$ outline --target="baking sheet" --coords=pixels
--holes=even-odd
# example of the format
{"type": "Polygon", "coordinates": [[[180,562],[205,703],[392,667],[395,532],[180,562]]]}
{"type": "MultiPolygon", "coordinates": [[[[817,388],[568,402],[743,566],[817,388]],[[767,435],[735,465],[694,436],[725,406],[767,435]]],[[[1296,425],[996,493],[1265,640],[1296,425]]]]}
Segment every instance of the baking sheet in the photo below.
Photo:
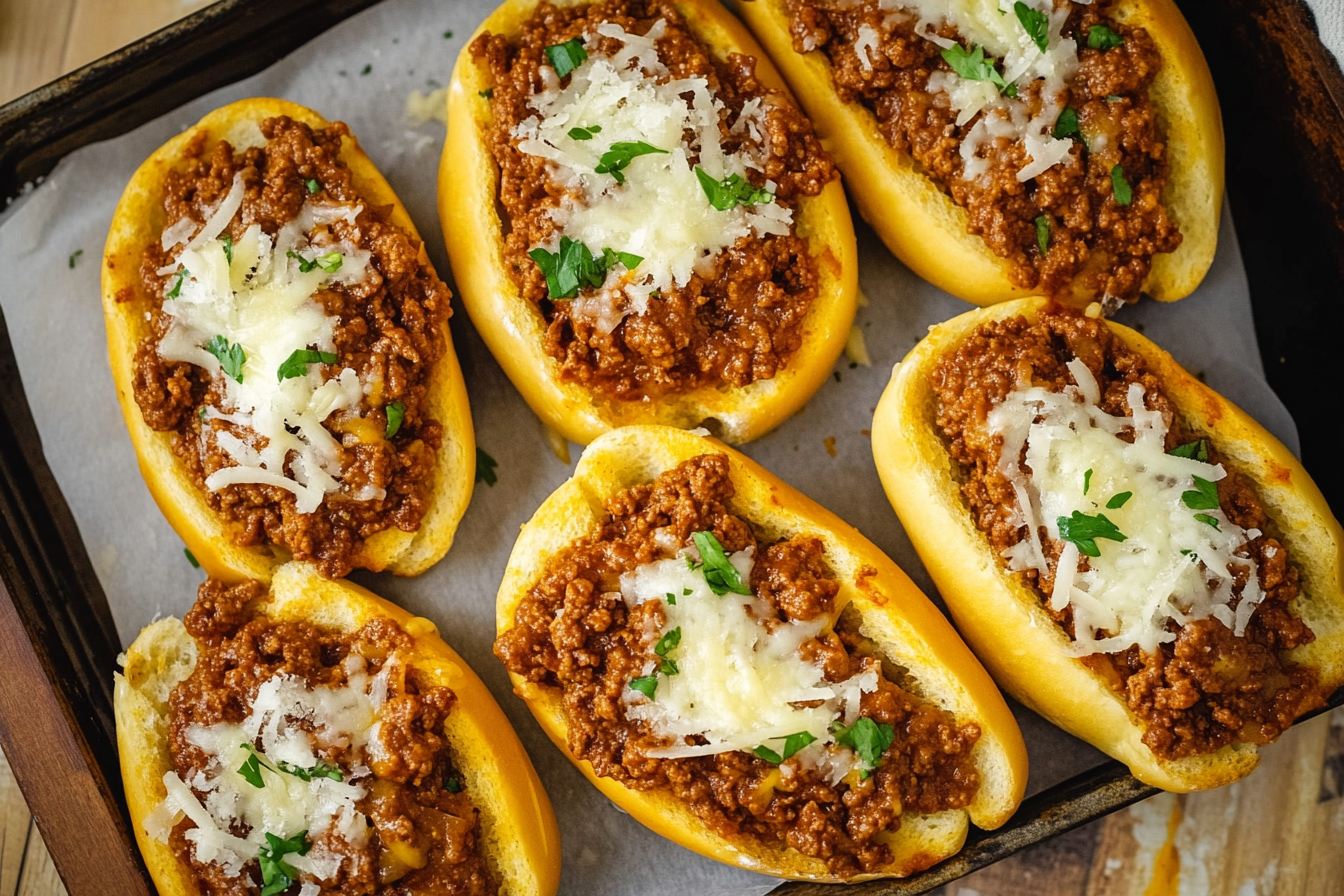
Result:
{"type": "MultiPolygon", "coordinates": [[[[98,284],[99,255],[117,198],[135,168],[157,146],[221,104],[246,96],[271,95],[294,100],[348,123],[402,198],[425,238],[434,264],[451,284],[433,197],[443,125],[407,116],[407,98],[446,85],[457,53],[494,4],[488,0],[463,0],[450,6],[425,0],[389,0],[339,25],[259,75],[208,95],[117,139],[75,151],[39,186],[0,216],[0,298],[24,384],[50,465],[73,512],[125,644],[154,617],[185,612],[203,575],[186,563],[181,542],[163,520],[139,477],[108,370],[98,284]]],[[[472,404],[478,445],[498,461],[498,484],[479,484],[449,557],[417,580],[357,573],[353,578],[433,621],[493,690],[527,746],[556,808],[564,846],[563,894],[665,894],[669,889],[702,894],[759,894],[774,886],[774,880],[705,860],[639,827],[591,787],[548,741],[509,687],[502,665],[492,656],[494,595],[518,528],[571,470],[548,449],[541,426],[494,362],[459,307],[452,326],[472,404]]],[[[745,451],[851,523],[900,563],[929,594],[935,594],[877,481],[866,429],[891,369],[930,326],[969,308],[906,271],[860,221],[860,283],[870,303],[857,314],[874,366],[852,368],[846,359],[803,411],[745,451]]],[[[1145,301],[1117,316],[1171,351],[1180,362],[1253,414],[1297,452],[1292,420],[1265,382],[1253,330],[1248,289],[1230,219],[1225,210],[1218,258],[1199,292],[1175,306],[1145,301]]],[[[1029,794],[1097,765],[1105,757],[1024,710],[1018,711],[1032,760],[1029,794]]]]}

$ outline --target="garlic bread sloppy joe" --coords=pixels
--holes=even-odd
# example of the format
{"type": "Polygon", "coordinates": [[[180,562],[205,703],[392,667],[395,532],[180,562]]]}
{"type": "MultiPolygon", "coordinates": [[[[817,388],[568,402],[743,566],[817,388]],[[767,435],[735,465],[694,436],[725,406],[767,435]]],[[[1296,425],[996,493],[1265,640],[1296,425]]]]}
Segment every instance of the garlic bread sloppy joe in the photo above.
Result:
{"type": "Polygon", "coordinates": [[[904,875],[925,868],[961,848],[969,817],[985,828],[1003,823],[1020,798],[1026,759],[1017,728],[1001,699],[948,624],[894,565],[853,530],[740,456],[696,435],[659,427],[633,427],[611,432],[588,447],[572,481],[552,496],[522,532],[501,588],[497,648],[521,694],[552,738],[603,792],[653,830],[719,861],[796,879],[845,880],[904,875]]]}
{"type": "Polygon", "coordinates": [[[255,99],[224,106],[160,149],[137,171],[116,212],[105,255],[104,305],[114,377],[147,483],[170,521],[212,575],[261,578],[286,555],[311,560],[329,577],[360,567],[412,574],[424,570],[446,551],[470,493],[475,455],[465,393],[448,331],[450,292],[433,271],[406,213],[343,124],[329,124],[311,111],[284,101],[255,99]]]}

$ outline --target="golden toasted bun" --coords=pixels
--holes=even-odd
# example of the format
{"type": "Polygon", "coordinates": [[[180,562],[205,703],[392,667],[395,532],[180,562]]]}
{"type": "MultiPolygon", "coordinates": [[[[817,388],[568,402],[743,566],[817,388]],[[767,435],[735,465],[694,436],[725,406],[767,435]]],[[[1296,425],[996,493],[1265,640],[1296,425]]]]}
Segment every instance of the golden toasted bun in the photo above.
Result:
{"type": "MultiPolygon", "coordinates": [[[[442,640],[432,622],[415,616],[347,581],[324,579],[308,564],[293,562],[274,570],[269,598],[253,611],[276,621],[300,621],[349,634],[378,617],[392,619],[412,638],[413,651],[406,661],[425,676],[430,686],[448,686],[458,698],[443,730],[480,818],[482,853],[502,892],[524,896],[553,896],[559,885],[560,841],[551,805],[527,755],[502,710],[470,667],[442,640]]],[[[124,674],[115,675],[114,704],[122,774],[131,819],[145,862],[162,896],[197,896],[200,892],[169,846],[145,834],[142,821],[166,797],[162,776],[172,769],[167,736],[167,699],[174,686],[191,674],[197,659],[197,645],[177,618],[166,618],[145,628],[125,654],[124,674]]]]}
{"type": "MultiPolygon", "coordinates": [[[[207,135],[206,157],[214,143],[226,139],[236,150],[265,143],[258,127],[267,118],[284,115],[318,129],[330,124],[314,111],[282,99],[256,98],[237,101],[214,111],[155,151],[135,172],[116,209],[103,256],[102,291],[110,362],[119,400],[145,482],[165,517],[210,575],[230,582],[250,578],[268,582],[274,568],[288,559],[288,551],[278,546],[243,547],[233,543],[234,526],[210,508],[205,495],[187,476],[172,447],[174,433],[153,431],[146,425],[133,394],[134,358],[137,345],[152,333],[145,314],[154,306],[139,284],[140,259],[146,246],[158,241],[166,223],[162,203],[163,184],[169,171],[184,168],[186,147],[202,133],[207,135]]],[[[444,427],[428,509],[417,532],[406,532],[394,527],[368,537],[354,560],[354,567],[415,576],[446,554],[473,490],[475,461],[474,438],[465,386],[446,323],[443,329],[445,354],[434,366],[429,383],[427,415],[444,427]]],[[[340,154],[361,197],[372,206],[392,206],[391,222],[419,241],[419,236],[403,205],[352,135],[343,140],[340,154]]],[[[420,263],[430,264],[422,244],[420,263]]]]}
{"type": "MultiPolygon", "coordinates": [[[[776,376],[741,388],[710,385],[679,395],[662,396],[656,401],[619,401],[604,399],[580,384],[560,381],[559,365],[543,350],[547,324],[534,305],[522,297],[505,269],[502,225],[497,210],[499,171],[485,138],[492,119],[489,101],[479,94],[490,86],[488,71],[472,60],[469,41],[457,60],[449,90],[447,137],[440,166],[438,190],[440,216],[456,284],[475,327],[524,399],[547,426],[574,442],[586,444],[605,431],[622,425],[648,423],[711,428],[730,443],[741,444],[764,434],[800,409],[825,380],[844,346],[856,311],[857,252],[851,219],[840,182],[832,182],[818,196],[801,198],[795,217],[798,235],[806,239],[820,275],[818,294],[802,326],[802,344],[776,376]]],[[[747,30],[715,0],[676,0],[673,4],[697,38],[722,58],[735,51],[757,57],[756,77],[764,87],[788,93],[781,78],[747,30]]],[[[475,32],[516,36],[537,6],[537,0],[507,0],[475,32]]]]}
{"type": "MultiPolygon", "coordinates": [[[[900,568],[855,529],[798,492],[749,459],[716,440],[665,426],[632,426],[610,432],[594,441],[584,452],[571,479],[554,492],[523,527],[511,555],[497,599],[497,628],[501,635],[515,626],[515,610],[540,577],[550,559],[577,539],[591,534],[605,516],[604,502],[618,491],[649,481],[687,459],[709,453],[726,455],[736,493],[728,506],[767,541],[803,534],[821,539],[826,561],[841,584],[837,604],[857,613],[859,632],[876,644],[882,656],[909,672],[901,686],[954,714],[959,723],[977,723],[983,732],[972,753],[983,784],[967,810],[950,810],[927,816],[904,813],[899,831],[887,841],[895,856],[888,866],[852,879],[906,875],[928,867],[961,849],[970,819],[986,830],[1001,825],[1016,810],[1025,788],[1027,759],[1020,731],[995,685],[947,621],[900,568]]],[[[747,836],[728,839],[715,835],[687,805],[665,790],[636,791],[594,773],[590,763],[576,759],[568,748],[560,691],[511,674],[514,687],[548,735],[590,781],[622,809],[654,831],[702,855],[744,868],[795,880],[838,881],[821,860],[747,836]]]]}
{"type": "MultiPolygon", "coordinates": [[[[1164,789],[1182,792],[1219,786],[1244,776],[1258,763],[1257,747],[1247,744],[1230,745],[1214,753],[1164,763],[1142,741],[1143,728],[1123,699],[1103,678],[1066,654],[1069,637],[1049,616],[1039,594],[1019,576],[1009,574],[972,517],[960,493],[961,474],[935,427],[936,399],[930,375],[940,360],[982,324],[1021,315],[1033,321],[1049,304],[1042,298],[1013,301],[964,314],[934,328],[897,367],[877,408],[872,429],[873,454],[888,497],[965,638],[998,681],[1013,696],[1060,727],[1125,763],[1139,780],[1164,789]]],[[[1108,321],[1108,326],[1159,378],[1185,429],[1212,442],[1229,466],[1250,477],[1272,522],[1268,532],[1281,540],[1301,572],[1301,594],[1291,605],[1316,634],[1316,642],[1287,653],[1291,662],[1316,668],[1327,693],[1344,683],[1344,594],[1341,590],[1344,534],[1317,487],[1293,455],[1248,415],[1181,368],[1169,354],[1133,330],[1108,321]]]]}
{"type": "MultiPolygon", "coordinates": [[[[858,102],[843,103],[836,92],[828,58],[822,52],[796,53],[789,30],[787,0],[745,0],[737,8],[785,76],[844,175],[863,218],[872,225],[889,249],[916,273],[939,288],[981,306],[1032,293],[1012,284],[1007,261],[993,253],[978,236],[968,234],[969,215],[922,173],[910,154],[892,148],[880,133],[875,116],[858,102]]],[[[1215,255],[1224,178],[1224,146],[1220,110],[1210,71],[1193,34],[1173,0],[1119,0],[1109,12],[1119,22],[1145,28],[1162,54],[1163,66],[1150,91],[1164,128],[1171,176],[1162,198],[1185,238],[1174,253],[1156,255],[1142,290],[1160,301],[1173,301],[1188,295],[1202,280],[1215,255]]],[[[1094,296],[1080,292],[1072,300],[1082,306],[1094,296]]]]}

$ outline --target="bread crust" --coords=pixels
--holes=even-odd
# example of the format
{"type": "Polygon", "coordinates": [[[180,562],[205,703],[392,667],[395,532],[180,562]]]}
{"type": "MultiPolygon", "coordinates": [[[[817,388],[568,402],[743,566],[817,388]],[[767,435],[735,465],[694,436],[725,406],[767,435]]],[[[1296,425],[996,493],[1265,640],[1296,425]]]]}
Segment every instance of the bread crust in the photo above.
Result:
{"type": "MultiPolygon", "coordinates": [[[[889,249],[919,276],[961,299],[981,306],[1033,294],[1011,282],[1008,262],[993,253],[980,238],[967,232],[969,215],[924,175],[908,153],[896,150],[881,135],[875,116],[860,104],[842,102],[835,89],[829,61],[822,52],[799,54],[793,49],[786,0],[747,0],[739,5],[740,14],[780,68],[845,177],[862,217],[875,229],[889,249]]],[[[1111,10],[1118,21],[1147,29],[1163,57],[1163,66],[1150,91],[1166,131],[1170,178],[1162,198],[1185,237],[1174,253],[1156,254],[1142,291],[1161,301],[1175,301],[1191,293],[1200,284],[1215,255],[1224,181],[1224,143],[1220,109],[1210,70],[1193,34],[1173,0],[1121,0],[1111,10]]],[[[1092,295],[1079,293],[1071,298],[1080,308],[1094,299],[1092,295]]]]}
{"type": "MultiPolygon", "coordinates": [[[[490,119],[489,103],[478,94],[489,86],[485,72],[471,58],[469,46],[481,33],[516,35],[538,5],[538,0],[506,0],[477,30],[457,59],[448,95],[448,128],[438,178],[438,200],[445,241],[462,302],[490,351],[542,422],[569,440],[585,445],[609,429],[628,424],[663,424],[684,427],[709,426],[730,443],[743,444],[768,432],[801,408],[825,380],[846,342],[857,306],[857,252],[852,222],[840,181],[830,182],[817,197],[801,197],[796,217],[798,234],[807,239],[821,276],[817,295],[803,324],[803,343],[775,376],[740,388],[709,385],[652,402],[605,400],[581,384],[561,381],[558,364],[544,351],[546,324],[531,302],[522,297],[503,264],[504,242],[497,208],[498,170],[484,138],[490,119]]],[[[762,86],[788,94],[788,88],[751,34],[716,0],[678,0],[673,4],[696,36],[723,57],[732,52],[752,53],[758,60],[756,75],[762,86]]]]}
{"type": "MultiPolygon", "coordinates": [[[[267,118],[283,115],[318,129],[331,124],[311,109],[280,99],[250,98],[218,108],[156,150],[134,173],[114,213],[102,263],[102,294],[110,363],[118,398],[145,483],[171,526],[211,576],[230,582],[251,578],[268,582],[273,570],[290,558],[281,546],[242,547],[233,543],[234,526],[210,508],[206,495],[189,477],[172,449],[173,432],[155,432],[146,424],[133,395],[134,359],[137,344],[151,334],[146,314],[152,306],[139,284],[140,258],[146,246],[158,240],[165,224],[161,198],[167,173],[182,166],[186,147],[203,132],[209,147],[225,138],[236,146],[258,136],[256,127],[267,118]]],[[[429,508],[415,533],[388,528],[368,538],[353,559],[354,567],[405,575],[422,573],[446,553],[473,491],[475,464],[475,444],[465,385],[446,322],[443,328],[444,354],[435,364],[429,383],[427,413],[443,426],[443,442],[437,454],[429,508]]],[[[343,139],[339,158],[350,170],[355,188],[371,205],[392,206],[391,222],[421,243],[420,263],[430,265],[420,237],[404,206],[353,136],[343,139]]]]}
{"type": "MultiPolygon", "coordinates": [[[[873,454],[888,497],[965,638],[1004,690],[1049,720],[1126,764],[1140,781],[1179,793],[1219,786],[1248,774],[1259,761],[1256,745],[1233,744],[1214,752],[1169,762],[1159,760],[1142,741],[1143,727],[1122,698],[1098,675],[1067,655],[1068,636],[1049,616],[1036,590],[1006,569],[976,525],[954,479],[956,466],[935,426],[936,402],[930,376],[937,363],[982,324],[1021,315],[1032,321],[1049,306],[1048,300],[1036,297],[969,312],[936,327],[898,364],[877,408],[872,428],[873,454]]],[[[1291,662],[1316,667],[1326,694],[1344,683],[1344,533],[1314,482],[1290,451],[1244,412],[1180,367],[1170,355],[1134,330],[1108,321],[1109,329],[1156,374],[1187,432],[1213,442],[1228,464],[1251,479],[1279,537],[1299,568],[1301,593],[1292,605],[1317,635],[1314,642],[1286,653],[1291,662]]]]}
{"type": "MultiPolygon", "coordinates": [[[[559,835],[551,804],[526,753],[503,712],[475,673],[442,639],[433,623],[413,615],[351,582],[322,578],[310,564],[291,562],[274,571],[269,598],[252,611],[277,621],[300,621],[348,633],[379,617],[391,619],[411,637],[413,648],[407,660],[433,686],[450,686],[457,701],[445,724],[445,734],[479,815],[485,860],[505,893],[526,896],[553,896],[559,885],[560,853],[559,835]]],[[[142,821],[167,795],[161,779],[172,768],[167,738],[167,697],[175,683],[189,675],[195,664],[196,646],[179,619],[167,617],[145,628],[126,652],[123,672],[115,675],[114,705],[122,775],[133,828],[151,876],[163,896],[199,896],[199,890],[171,848],[146,834],[142,821]]]]}
{"type": "MultiPolygon", "coordinates": [[[[500,636],[515,626],[515,610],[539,578],[550,559],[577,539],[590,534],[603,517],[605,500],[618,491],[651,480],[685,460],[711,452],[727,456],[735,492],[729,509],[750,522],[762,538],[773,539],[804,533],[822,540],[825,559],[841,584],[836,606],[850,605],[861,613],[863,633],[911,673],[917,695],[953,713],[959,723],[975,722],[983,731],[972,755],[983,782],[969,808],[929,816],[903,815],[901,828],[889,843],[895,858],[889,866],[850,880],[909,875],[958,852],[966,836],[968,819],[983,829],[996,828],[1008,819],[1022,799],[1026,781],[1026,752],[1017,724],[991,679],[943,616],[895,563],[852,527],[736,451],[711,438],[669,427],[636,426],[615,430],[595,440],[583,454],[572,478],[555,491],[523,527],[509,561],[497,598],[497,626],[500,636]]],[[[797,880],[838,881],[822,861],[751,837],[721,838],[669,791],[634,791],[613,780],[596,776],[590,764],[569,752],[560,693],[511,673],[514,688],[555,744],[595,786],[622,809],[654,831],[704,856],[744,868],[797,880]]]]}

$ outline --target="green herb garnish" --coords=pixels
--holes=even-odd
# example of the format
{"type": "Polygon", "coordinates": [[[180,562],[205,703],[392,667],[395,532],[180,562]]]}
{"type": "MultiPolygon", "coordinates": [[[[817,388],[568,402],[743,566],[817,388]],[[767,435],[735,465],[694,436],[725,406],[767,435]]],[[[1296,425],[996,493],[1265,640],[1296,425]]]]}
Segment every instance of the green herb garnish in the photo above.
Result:
{"type": "Polygon", "coordinates": [[[632,679],[629,683],[630,688],[642,694],[648,699],[653,700],[657,687],[658,682],[656,674],[632,679]]]}
{"type": "Polygon", "coordinates": [[[442,33],[445,40],[451,40],[455,34],[452,30],[448,30],[442,33]]]}
{"type": "Polygon", "coordinates": [[[310,768],[303,768],[284,761],[277,761],[278,770],[291,775],[305,782],[309,782],[316,778],[327,778],[339,782],[343,782],[343,774],[337,766],[325,761],[320,761],[314,766],[310,768]]]}
{"type": "Polygon", "coordinates": [[[294,250],[287,250],[287,257],[298,260],[301,273],[307,273],[318,267],[328,273],[333,273],[341,267],[344,257],[338,252],[331,252],[309,260],[294,250]]]}
{"type": "Polygon", "coordinates": [[[602,262],[606,270],[611,270],[617,262],[623,264],[629,271],[633,271],[644,259],[640,256],[630,253],[617,251],[608,247],[603,249],[602,262]]]}
{"type": "Polygon", "coordinates": [[[625,180],[624,169],[637,157],[650,154],[665,154],[669,151],[651,145],[644,141],[614,143],[600,158],[598,164],[593,171],[598,174],[610,173],[617,182],[623,184],[625,180]]]}
{"type": "Polygon", "coordinates": [[[309,179],[306,183],[306,187],[309,194],[315,194],[321,191],[322,187],[319,181],[315,179],[309,179]]]}
{"type": "Polygon", "coordinates": [[[1128,491],[1124,491],[1116,494],[1108,501],[1106,505],[1107,509],[1120,509],[1132,496],[1132,492],[1128,491]]]}
{"type": "Polygon", "coordinates": [[[1122,166],[1118,164],[1112,168],[1110,173],[1115,201],[1122,206],[1129,206],[1132,201],[1132,188],[1125,176],[1122,166]]]}
{"type": "Polygon", "coordinates": [[[493,98],[494,91],[493,87],[478,91],[478,96],[479,96],[488,100],[493,98]]]}
{"type": "Polygon", "coordinates": [[[392,439],[397,433],[401,427],[405,413],[405,405],[400,401],[395,401],[385,406],[386,423],[385,436],[388,440],[392,439]]]}
{"type": "Polygon", "coordinates": [[[1123,37],[1105,25],[1095,25],[1089,28],[1087,38],[1087,44],[1090,49],[1105,50],[1121,46],[1124,42],[1123,37]]]}
{"type": "Polygon", "coordinates": [[[877,723],[868,717],[862,717],[848,728],[837,722],[832,724],[831,729],[835,735],[837,744],[849,747],[855,751],[866,767],[862,773],[862,777],[868,777],[871,770],[879,764],[883,752],[889,748],[894,740],[895,733],[892,726],[884,723],[877,723]]]}
{"type": "Polygon", "coordinates": [[[1006,82],[995,66],[995,58],[986,57],[982,46],[977,45],[970,52],[960,45],[956,44],[941,51],[942,57],[957,74],[969,80],[987,81],[994,84],[1002,94],[1011,97],[1016,97],[1016,86],[1006,82]]]}
{"type": "Polygon", "coordinates": [[[308,365],[316,363],[335,364],[338,356],[334,353],[304,349],[300,349],[293,352],[279,367],[277,373],[278,381],[282,382],[287,379],[306,375],[308,371],[308,365]]]}
{"type": "Polygon", "coordinates": [[[1198,514],[1194,514],[1194,519],[1204,523],[1212,527],[1216,530],[1220,530],[1220,526],[1217,519],[1207,514],[1200,513],[1198,514]]]}
{"type": "Polygon", "coordinates": [[[593,135],[601,132],[601,126],[594,125],[590,127],[576,127],[572,128],[568,131],[568,135],[573,139],[581,141],[586,141],[592,139],[593,135]]]}
{"type": "Polygon", "coordinates": [[[559,77],[563,77],[571,72],[585,61],[588,55],[579,38],[573,38],[563,43],[546,47],[545,53],[559,77]]]}
{"type": "Polygon", "coordinates": [[[1093,473],[1092,468],[1085,471],[1083,479],[1083,494],[1087,496],[1090,486],[1090,480],[1093,473]]]}
{"type": "Polygon", "coordinates": [[[752,753],[762,759],[777,765],[786,760],[803,748],[815,741],[815,736],[805,730],[789,735],[785,738],[782,753],[777,753],[763,745],[753,748],[752,753]]]}
{"type": "Polygon", "coordinates": [[[181,268],[176,273],[177,280],[171,289],[165,296],[168,299],[176,299],[180,294],[182,286],[186,278],[192,275],[187,268],[181,268]]]}
{"type": "Polygon", "coordinates": [[[723,595],[729,592],[748,595],[752,593],[749,587],[743,582],[739,573],[729,560],[721,544],[711,531],[693,532],[692,539],[701,556],[703,573],[710,588],[717,595],[723,595]]]}
{"type": "Polygon", "coordinates": [[[1205,440],[1201,439],[1192,442],[1186,443],[1170,450],[1167,453],[1172,456],[1196,460],[1202,462],[1207,462],[1208,456],[1205,440]]]}
{"type": "Polygon", "coordinates": [[[732,174],[719,182],[697,165],[695,173],[712,207],[723,212],[738,205],[753,205],[773,202],[774,194],[764,188],[757,188],[738,174],[732,174]]]}
{"type": "Polygon", "coordinates": [[[77,259],[84,253],[84,249],[79,249],[70,255],[68,261],[70,270],[75,268],[77,259]]]}
{"type": "Polygon", "coordinates": [[[232,261],[234,244],[231,236],[226,233],[221,238],[221,245],[226,258],[226,264],[231,265],[232,261]]]}
{"type": "Polygon", "coordinates": [[[307,831],[303,831],[287,839],[282,839],[271,833],[264,833],[267,844],[259,850],[257,858],[262,872],[263,886],[259,896],[276,896],[290,887],[298,877],[298,872],[282,859],[288,854],[306,855],[310,847],[306,837],[307,831]]]}
{"type": "Polygon", "coordinates": [[[1017,18],[1027,33],[1042,53],[1046,52],[1048,45],[1049,20],[1047,15],[1028,6],[1021,0],[1016,1],[1013,8],[1017,18]]]}
{"type": "Polygon", "coordinates": [[[189,548],[184,548],[184,555],[192,567],[198,569],[201,567],[199,562],[189,548]]]}
{"type": "Polygon", "coordinates": [[[552,253],[541,247],[534,248],[528,254],[539,266],[546,278],[549,297],[554,300],[574,297],[581,286],[600,287],[605,279],[605,265],[595,260],[590,249],[583,243],[561,235],[558,252],[552,253]]]}
{"type": "Polygon", "coordinates": [[[252,745],[244,742],[241,747],[248,751],[249,755],[243,764],[239,767],[238,772],[246,781],[256,788],[264,788],[265,785],[261,775],[262,764],[259,756],[252,745]]]}
{"type": "Polygon", "coordinates": [[[458,793],[462,791],[463,786],[460,780],[454,777],[449,777],[444,779],[443,784],[443,788],[450,793],[458,793]]]}
{"type": "Polygon", "coordinates": [[[1193,477],[1195,489],[1183,492],[1181,497],[1184,504],[1191,509],[1201,510],[1218,509],[1220,505],[1218,497],[1217,487],[1215,483],[1198,476],[1193,477]]]}
{"type": "Polygon", "coordinates": [[[1101,538],[1122,542],[1128,538],[1103,514],[1087,515],[1075,510],[1070,517],[1057,517],[1057,525],[1061,539],[1075,544],[1080,552],[1090,557],[1100,557],[1100,552],[1095,540],[1101,538]]]}
{"type": "Polygon", "coordinates": [[[225,374],[240,384],[244,381],[242,369],[246,361],[246,354],[240,343],[231,343],[222,335],[216,335],[204,346],[205,350],[217,358],[221,365],[225,374]]]}
{"type": "Polygon", "coordinates": [[[1056,120],[1052,133],[1055,138],[1064,138],[1081,134],[1077,113],[1072,107],[1065,107],[1060,113],[1056,120]]]}
{"type": "Polygon", "coordinates": [[[1045,256],[1048,252],[1050,239],[1051,225],[1050,219],[1048,215],[1040,215],[1035,220],[1037,244],[1042,256],[1045,256]]]}
{"type": "Polygon", "coordinates": [[[665,595],[666,602],[670,605],[675,606],[677,602],[675,594],[671,592],[667,592],[665,595]]]}
{"type": "Polygon", "coordinates": [[[366,64],[359,73],[361,76],[365,76],[371,73],[372,69],[371,64],[366,64]]]}
{"type": "Polygon", "coordinates": [[[675,661],[665,658],[668,653],[679,645],[681,638],[681,628],[678,626],[662,636],[656,645],[654,650],[655,654],[661,658],[659,669],[661,673],[667,675],[678,674],[679,670],[675,661]]]}
{"type": "Polygon", "coordinates": [[[476,468],[475,481],[484,483],[491,488],[497,481],[496,467],[498,462],[486,452],[478,446],[476,450],[476,468]]]}

